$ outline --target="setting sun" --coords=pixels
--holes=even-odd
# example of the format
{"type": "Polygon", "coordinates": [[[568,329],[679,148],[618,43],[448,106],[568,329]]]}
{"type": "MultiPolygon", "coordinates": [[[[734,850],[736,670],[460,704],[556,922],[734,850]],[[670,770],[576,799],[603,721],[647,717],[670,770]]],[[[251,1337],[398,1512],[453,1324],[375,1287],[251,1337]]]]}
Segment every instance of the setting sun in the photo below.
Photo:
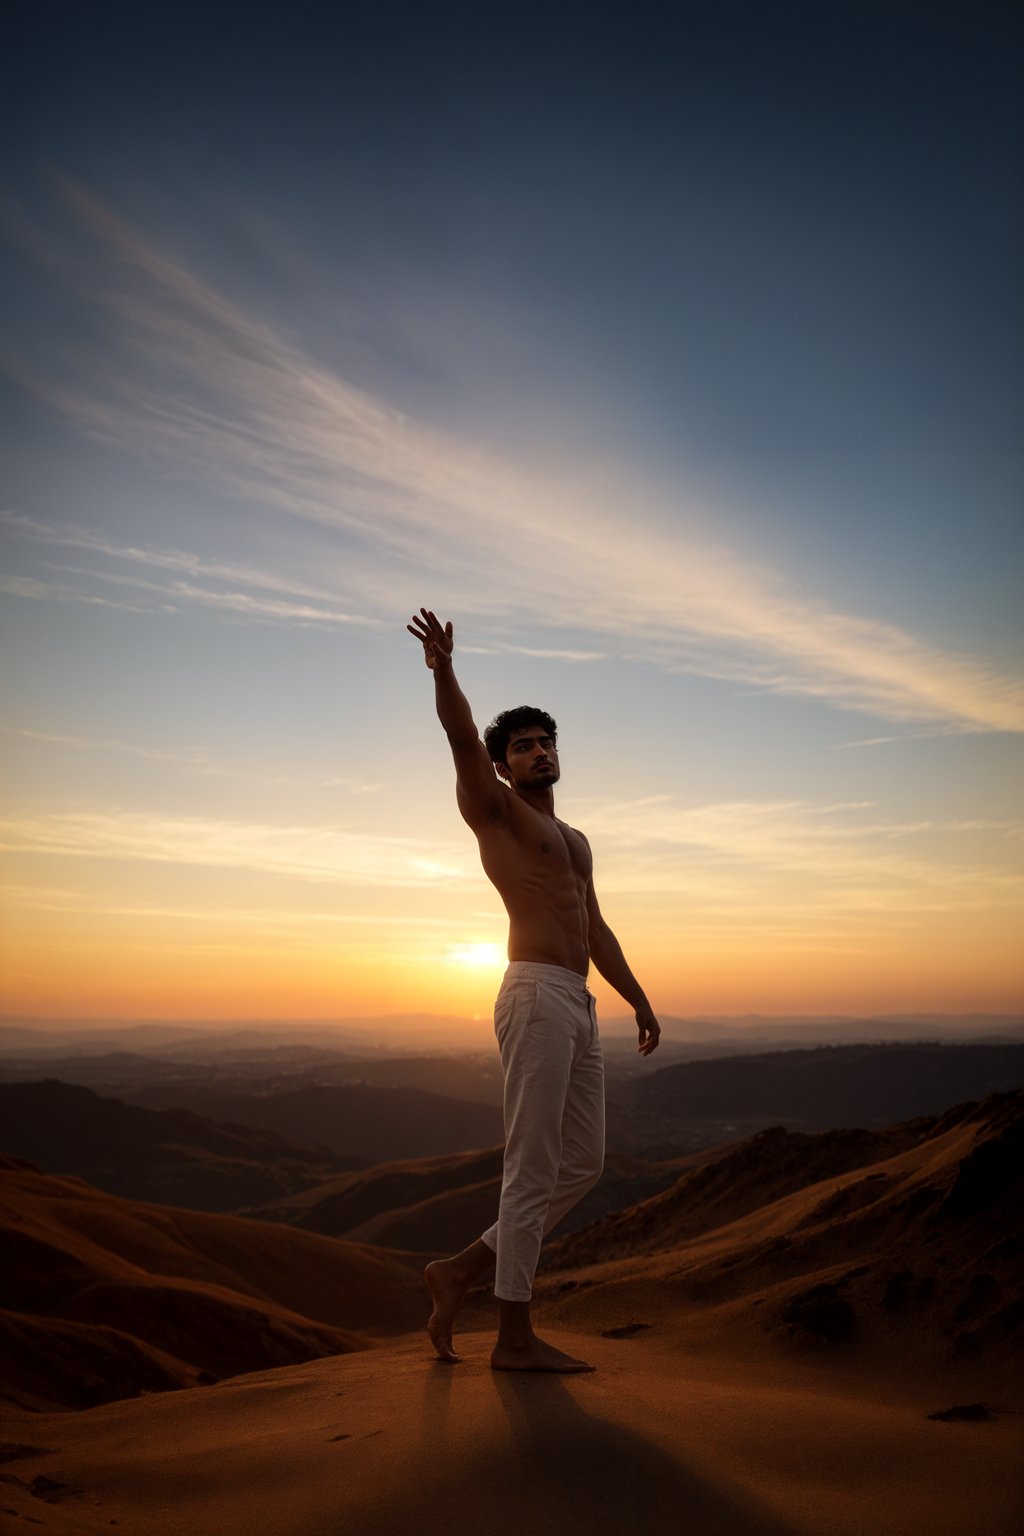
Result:
{"type": "Polygon", "coordinates": [[[446,957],[448,963],[473,968],[500,968],[506,964],[506,955],[501,945],[492,942],[457,943],[449,947],[446,957]]]}

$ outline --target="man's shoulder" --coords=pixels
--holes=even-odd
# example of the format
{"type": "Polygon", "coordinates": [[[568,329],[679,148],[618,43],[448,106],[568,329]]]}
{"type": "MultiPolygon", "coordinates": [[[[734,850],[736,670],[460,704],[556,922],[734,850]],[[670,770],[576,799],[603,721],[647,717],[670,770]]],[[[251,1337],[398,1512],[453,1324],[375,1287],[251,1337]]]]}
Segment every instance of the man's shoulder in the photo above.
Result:
{"type": "Polygon", "coordinates": [[[557,823],[563,830],[571,833],[582,840],[589,848],[589,840],[584,832],[580,829],[566,822],[556,818],[557,823]]]}

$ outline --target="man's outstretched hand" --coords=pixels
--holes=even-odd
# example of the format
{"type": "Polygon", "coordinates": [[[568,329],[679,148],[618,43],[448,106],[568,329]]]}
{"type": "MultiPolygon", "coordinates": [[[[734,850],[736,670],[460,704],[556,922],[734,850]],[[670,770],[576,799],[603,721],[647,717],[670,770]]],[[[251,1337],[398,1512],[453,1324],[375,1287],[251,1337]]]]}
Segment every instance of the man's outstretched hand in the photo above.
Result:
{"type": "Polygon", "coordinates": [[[432,671],[439,670],[451,665],[453,646],[453,626],[451,620],[442,626],[433,612],[421,607],[420,613],[422,617],[414,615],[407,629],[423,645],[425,665],[432,671]]]}
{"type": "Polygon", "coordinates": [[[661,1032],[660,1027],[649,1005],[644,1003],[635,1013],[639,1034],[638,1053],[644,1056],[649,1056],[658,1046],[661,1032]]]}

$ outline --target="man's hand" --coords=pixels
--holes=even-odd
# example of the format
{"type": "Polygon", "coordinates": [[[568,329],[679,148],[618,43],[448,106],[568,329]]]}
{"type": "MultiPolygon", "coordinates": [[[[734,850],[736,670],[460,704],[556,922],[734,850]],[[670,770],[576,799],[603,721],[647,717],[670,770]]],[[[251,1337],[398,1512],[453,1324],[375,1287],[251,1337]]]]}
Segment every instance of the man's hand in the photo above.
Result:
{"type": "Polygon", "coordinates": [[[649,1005],[645,1002],[635,1013],[639,1034],[639,1040],[638,1053],[645,1057],[650,1055],[657,1047],[660,1039],[660,1027],[649,1005]]]}
{"type": "Polygon", "coordinates": [[[432,671],[439,671],[451,665],[453,646],[453,626],[450,620],[443,628],[434,613],[422,607],[420,611],[422,617],[413,614],[412,621],[407,627],[408,631],[423,644],[425,665],[432,671]]]}

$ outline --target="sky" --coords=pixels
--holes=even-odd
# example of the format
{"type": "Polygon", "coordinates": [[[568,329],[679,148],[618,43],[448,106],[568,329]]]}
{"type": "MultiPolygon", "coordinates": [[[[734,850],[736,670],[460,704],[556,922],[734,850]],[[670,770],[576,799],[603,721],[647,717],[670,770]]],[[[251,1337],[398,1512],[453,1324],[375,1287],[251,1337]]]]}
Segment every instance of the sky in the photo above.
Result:
{"type": "MultiPolygon", "coordinates": [[[[656,1010],[668,1015],[1008,1012],[1021,1008],[1022,732],[1022,31],[1013,6],[988,3],[503,4],[16,4],[5,23],[1,535],[3,1012],[22,1017],[329,1020],[413,1012],[465,1016],[467,1040],[483,1029],[504,963],[505,915],[455,807],[452,764],[408,618],[423,603],[455,623],[456,669],[481,729],[498,710],[527,701],[556,716],[562,764],[556,811],[591,838],[600,904],[656,1010]]],[[[605,1013],[627,1008],[595,975],[605,1013]]]]}

